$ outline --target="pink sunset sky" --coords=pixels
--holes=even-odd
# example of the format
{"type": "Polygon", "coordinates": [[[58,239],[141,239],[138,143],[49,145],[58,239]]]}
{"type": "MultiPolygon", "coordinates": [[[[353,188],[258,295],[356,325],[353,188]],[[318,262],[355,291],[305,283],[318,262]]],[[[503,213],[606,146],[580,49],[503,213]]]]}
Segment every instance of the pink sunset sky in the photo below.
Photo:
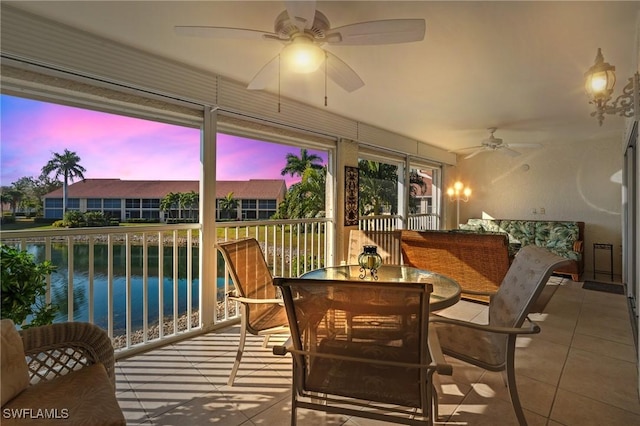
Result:
{"type": "MultiPolygon", "coordinates": [[[[54,153],[63,153],[65,148],[80,156],[80,164],[86,169],[85,178],[119,178],[125,180],[198,180],[200,176],[200,130],[133,118],[4,95],[0,95],[0,185],[7,186],[22,177],[39,177],[42,168],[52,157],[54,153]]],[[[282,179],[281,171],[286,163],[286,153],[300,154],[300,148],[252,140],[234,136],[219,134],[217,149],[217,180],[282,179]]],[[[322,164],[326,164],[327,153],[309,149],[309,153],[321,156],[322,164]]],[[[285,175],[287,186],[298,180],[285,175]]]]}

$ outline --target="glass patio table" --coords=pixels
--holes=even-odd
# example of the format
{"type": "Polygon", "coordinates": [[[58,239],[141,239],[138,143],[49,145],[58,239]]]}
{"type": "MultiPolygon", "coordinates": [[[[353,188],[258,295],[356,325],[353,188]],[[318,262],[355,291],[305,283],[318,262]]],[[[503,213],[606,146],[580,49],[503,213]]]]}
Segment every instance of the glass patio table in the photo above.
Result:
{"type": "Polygon", "coordinates": [[[446,276],[436,273],[407,266],[399,265],[382,265],[377,271],[378,280],[374,280],[368,270],[364,279],[359,277],[362,275],[359,265],[343,265],[341,266],[328,267],[310,271],[302,275],[301,278],[306,279],[313,279],[338,281],[342,280],[367,281],[374,283],[394,282],[413,283],[431,283],[433,286],[433,291],[430,296],[430,310],[435,311],[443,309],[456,303],[460,300],[461,287],[456,281],[446,276]]]}

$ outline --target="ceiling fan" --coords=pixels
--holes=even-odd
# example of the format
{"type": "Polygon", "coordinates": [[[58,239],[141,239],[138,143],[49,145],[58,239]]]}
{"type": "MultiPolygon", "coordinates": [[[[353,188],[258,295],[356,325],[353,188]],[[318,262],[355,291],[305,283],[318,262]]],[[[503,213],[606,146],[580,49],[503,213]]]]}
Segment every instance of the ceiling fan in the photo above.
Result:
{"type": "Polygon", "coordinates": [[[462,149],[462,151],[471,149],[474,151],[464,157],[464,159],[468,159],[486,151],[498,151],[511,157],[515,157],[521,154],[521,153],[511,148],[539,148],[543,146],[538,143],[521,143],[507,144],[503,143],[503,139],[494,137],[494,134],[497,129],[496,127],[488,128],[490,134],[489,138],[483,140],[481,145],[462,149]]]}
{"type": "Polygon", "coordinates": [[[316,9],[316,1],[285,1],[286,9],[277,16],[273,32],[249,29],[211,26],[175,26],[175,32],[180,35],[216,38],[227,38],[278,41],[285,44],[280,54],[267,63],[254,77],[247,88],[257,90],[262,89],[277,76],[281,59],[284,65],[291,65],[296,72],[304,73],[316,71],[326,61],[326,72],[328,77],[348,92],[355,91],[365,84],[353,69],[335,55],[322,48],[323,45],[378,45],[419,41],[424,39],[426,25],[424,19],[390,19],[356,23],[335,28],[331,28],[328,18],[321,12],[316,9]]]}

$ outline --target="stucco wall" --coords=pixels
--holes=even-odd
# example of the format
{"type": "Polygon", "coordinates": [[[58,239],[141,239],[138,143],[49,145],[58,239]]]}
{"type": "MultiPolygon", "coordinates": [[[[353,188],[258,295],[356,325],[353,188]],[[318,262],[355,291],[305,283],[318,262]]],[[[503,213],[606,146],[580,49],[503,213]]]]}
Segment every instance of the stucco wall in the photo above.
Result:
{"type": "MultiPolygon", "coordinates": [[[[606,140],[588,140],[579,142],[545,141],[541,149],[520,151],[524,154],[514,158],[495,152],[481,154],[467,160],[460,160],[457,166],[448,168],[446,187],[458,178],[471,187],[473,191],[470,201],[460,205],[460,222],[464,223],[468,218],[490,216],[496,218],[542,220],[573,220],[585,222],[585,275],[590,278],[593,267],[592,247],[594,242],[614,244],[614,272],[619,275],[621,271],[621,180],[623,156],[620,139],[615,136],[606,140]]],[[[455,203],[447,202],[447,223],[455,224],[455,203]]],[[[601,251],[597,251],[597,269],[608,268],[608,260],[601,251]]]]}

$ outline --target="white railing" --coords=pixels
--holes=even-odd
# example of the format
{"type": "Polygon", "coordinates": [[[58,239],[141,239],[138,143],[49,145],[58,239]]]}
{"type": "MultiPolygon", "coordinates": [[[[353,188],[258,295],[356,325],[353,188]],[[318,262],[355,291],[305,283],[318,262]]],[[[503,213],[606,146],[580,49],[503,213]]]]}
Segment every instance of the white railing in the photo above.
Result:
{"type": "Polygon", "coordinates": [[[435,230],[439,229],[439,216],[432,214],[410,214],[407,219],[406,226],[403,226],[403,220],[401,215],[383,215],[361,216],[359,219],[359,229],[369,231],[389,231],[399,229],[405,229],[421,231],[428,230],[435,230]]]}
{"type": "MultiPolygon", "coordinates": [[[[150,347],[199,332],[206,319],[201,318],[203,296],[202,277],[198,277],[199,263],[202,259],[198,245],[200,224],[174,224],[20,231],[4,231],[0,233],[0,242],[27,250],[34,254],[37,261],[50,260],[58,269],[48,279],[47,302],[55,302],[61,309],[55,321],[85,321],[97,324],[106,329],[116,348],[116,357],[121,357],[146,346],[150,347]]],[[[325,266],[328,250],[326,218],[305,220],[217,222],[217,241],[253,237],[259,241],[274,276],[296,276],[310,270],[325,266]]],[[[235,302],[227,302],[226,295],[232,285],[224,268],[219,268],[213,300],[216,306],[213,323],[218,324],[237,320],[239,312],[235,302]]],[[[223,265],[220,255],[218,265],[223,265]]]]}
{"type": "Polygon", "coordinates": [[[390,231],[398,229],[402,229],[402,217],[398,215],[372,215],[368,216],[361,216],[359,219],[359,230],[372,231],[390,231]]]}
{"type": "Polygon", "coordinates": [[[412,230],[421,231],[432,230],[436,230],[440,229],[440,219],[438,215],[425,213],[423,214],[410,214],[408,217],[407,229],[412,230]]]}

